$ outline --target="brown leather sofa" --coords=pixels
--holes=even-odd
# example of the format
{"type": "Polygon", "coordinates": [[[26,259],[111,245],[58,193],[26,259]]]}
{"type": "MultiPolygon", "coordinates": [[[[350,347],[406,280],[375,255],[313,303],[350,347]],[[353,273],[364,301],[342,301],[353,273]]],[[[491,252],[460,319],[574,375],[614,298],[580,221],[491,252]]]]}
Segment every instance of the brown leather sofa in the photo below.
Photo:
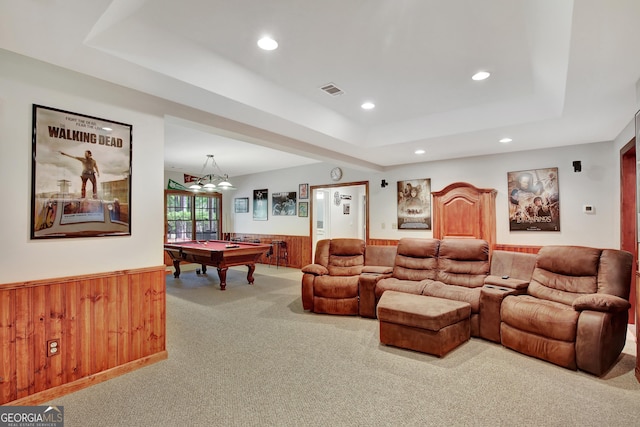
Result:
{"type": "Polygon", "coordinates": [[[578,369],[597,375],[602,375],[614,364],[625,344],[628,319],[629,297],[633,258],[632,254],[618,250],[568,246],[545,246],[538,252],[536,259],[536,265],[525,295],[507,296],[501,305],[501,342],[504,346],[525,354],[551,362],[569,369],[578,369]]]}
{"type": "Polygon", "coordinates": [[[489,250],[487,241],[472,239],[424,239],[402,238],[397,247],[364,245],[362,241],[355,239],[337,239],[319,242],[314,263],[303,268],[302,297],[304,308],[318,313],[351,314],[375,318],[377,304],[384,291],[389,290],[467,302],[471,305],[471,335],[500,343],[516,351],[571,369],[579,369],[597,375],[605,373],[615,362],[625,345],[633,255],[625,251],[571,246],[545,246],[537,255],[494,250],[489,261],[489,250]]]}

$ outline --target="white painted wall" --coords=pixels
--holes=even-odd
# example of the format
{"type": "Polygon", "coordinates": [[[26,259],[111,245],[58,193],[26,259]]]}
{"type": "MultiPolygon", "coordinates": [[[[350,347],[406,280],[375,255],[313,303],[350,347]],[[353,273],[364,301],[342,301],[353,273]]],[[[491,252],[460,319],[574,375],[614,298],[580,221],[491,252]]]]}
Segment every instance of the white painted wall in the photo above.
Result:
{"type": "Polygon", "coordinates": [[[157,266],[163,265],[163,150],[164,128],[162,114],[154,112],[156,102],[149,97],[119,87],[0,51],[0,180],[4,193],[0,217],[0,228],[3,240],[0,261],[0,283],[6,283],[157,266]],[[133,126],[131,236],[92,238],[30,240],[30,213],[32,133],[32,107],[33,103],[134,125],[133,126]]]}
{"type": "MultiPolygon", "coordinates": [[[[163,261],[163,191],[170,173],[163,175],[164,114],[190,119],[190,114],[203,115],[184,107],[0,50],[0,177],[5,193],[0,219],[3,235],[3,247],[0,259],[0,283],[7,283],[161,265],[163,261]],[[30,240],[31,112],[33,103],[131,124],[133,128],[132,218],[132,236],[102,238],[30,240]]],[[[633,134],[626,127],[615,141],[545,150],[436,162],[428,162],[392,168],[383,173],[371,173],[345,168],[342,182],[370,181],[370,238],[397,239],[405,236],[431,237],[431,232],[396,230],[390,226],[396,221],[395,181],[431,177],[432,190],[436,191],[455,181],[466,181],[477,186],[497,189],[497,242],[539,245],[561,243],[608,247],[619,247],[619,149],[633,134]],[[559,168],[561,215],[561,231],[557,233],[509,232],[507,219],[506,176],[509,171],[555,166],[559,168]],[[582,214],[582,205],[588,203],[595,207],[595,215],[582,214]],[[573,173],[572,160],[582,160],[583,172],[573,173]],[[379,187],[383,177],[391,184],[385,189],[379,187]]],[[[310,166],[233,178],[238,190],[223,197],[224,231],[273,234],[309,235],[309,217],[269,217],[269,221],[253,221],[250,214],[233,214],[233,197],[252,197],[252,189],[267,188],[271,191],[297,191],[299,183],[314,185],[332,184],[328,172],[335,164],[315,164],[310,166]]],[[[174,178],[180,183],[182,175],[174,178]]]]}
{"type": "MultiPolygon", "coordinates": [[[[433,191],[437,191],[454,182],[468,182],[478,187],[496,189],[497,243],[526,245],[569,244],[603,247],[619,247],[619,149],[612,141],[558,148],[434,162],[427,162],[391,168],[384,173],[369,173],[345,168],[342,182],[369,181],[370,203],[370,238],[397,239],[404,237],[432,237],[432,231],[399,230],[392,228],[396,221],[396,181],[430,177],[433,191]],[[510,232],[508,220],[507,172],[548,167],[558,167],[560,193],[561,227],[560,232],[510,232]],[[582,172],[574,173],[572,163],[575,159],[582,161],[582,172]],[[595,214],[586,214],[581,210],[586,203],[595,207],[595,214]],[[381,188],[380,181],[384,178],[390,183],[386,188],[381,188]]],[[[252,221],[252,214],[235,214],[228,209],[233,203],[233,197],[252,197],[252,189],[267,188],[271,191],[296,191],[299,183],[308,183],[313,186],[330,184],[329,171],[335,165],[317,164],[303,167],[233,178],[233,182],[239,190],[223,195],[224,231],[250,233],[309,235],[309,218],[270,217],[268,221],[252,221]]],[[[165,180],[169,178],[182,182],[182,175],[165,174],[165,180]]]]}

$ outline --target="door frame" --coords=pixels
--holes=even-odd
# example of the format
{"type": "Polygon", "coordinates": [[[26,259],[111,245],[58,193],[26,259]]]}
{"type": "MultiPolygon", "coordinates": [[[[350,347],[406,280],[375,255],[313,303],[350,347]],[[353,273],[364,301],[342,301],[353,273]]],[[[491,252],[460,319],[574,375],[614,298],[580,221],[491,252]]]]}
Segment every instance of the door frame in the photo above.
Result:
{"type": "Polygon", "coordinates": [[[636,292],[636,275],[638,270],[637,266],[638,252],[637,254],[638,241],[636,209],[637,197],[636,191],[637,187],[637,181],[636,160],[637,156],[636,147],[636,138],[634,137],[624,146],[620,150],[620,249],[628,251],[634,255],[632,276],[629,300],[631,304],[629,324],[637,324],[636,301],[637,297],[636,292]]]}
{"type": "Polygon", "coordinates": [[[314,218],[315,209],[314,202],[314,190],[330,189],[338,187],[365,186],[364,224],[365,230],[365,243],[369,243],[369,181],[359,181],[355,182],[349,182],[333,184],[314,185],[309,188],[310,199],[309,214],[310,218],[309,225],[310,247],[307,248],[307,254],[313,263],[313,255],[315,247],[314,235],[313,231],[315,219],[314,218]]]}

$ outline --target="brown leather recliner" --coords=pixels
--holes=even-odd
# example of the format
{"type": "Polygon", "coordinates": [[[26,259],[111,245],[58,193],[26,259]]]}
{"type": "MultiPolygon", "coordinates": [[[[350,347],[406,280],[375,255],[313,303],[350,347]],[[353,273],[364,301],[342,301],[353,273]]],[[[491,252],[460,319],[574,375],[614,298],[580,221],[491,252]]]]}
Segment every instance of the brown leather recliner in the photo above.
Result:
{"type": "Polygon", "coordinates": [[[399,242],[392,273],[389,277],[385,277],[379,280],[375,287],[375,301],[377,302],[386,290],[390,290],[421,295],[426,284],[425,279],[435,280],[437,276],[438,254],[441,240],[435,239],[407,238],[402,238],[399,242]]]}
{"type": "Polygon", "coordinates": [[[365,261],[365,241],[358,239],[339,238],[322,240],[317,242],[314,263],[302,268],[303,275],[302,282],[302,301],[304,309],[319,313],[354,315],[358,314],[358,282],[359,276],[363,269],[365,261]]]}
{"type": "Polygon", "coordinates": [[[538,253],[536,264],[526,295],[506,296],[501,307],[501,343],[505,346],[525,354],[551,362],[569,369],[578,369],[597,375],[602,375],[614,364],[624,347],[626,338],[633,256],[626,251],[570,246],[544,246],[538,253]]]}
{"type": "Polygon", "coordinates": [[[470,320],[471,336],[480,336],[479,315],[481,289],[490,270],[489,245],[487,241],[480,239],[443,239],[440,243],[438,259],[436,280],[427,280],[422,293],[423,295],[465,302],[471,304],[471,315],[470,320]]]}

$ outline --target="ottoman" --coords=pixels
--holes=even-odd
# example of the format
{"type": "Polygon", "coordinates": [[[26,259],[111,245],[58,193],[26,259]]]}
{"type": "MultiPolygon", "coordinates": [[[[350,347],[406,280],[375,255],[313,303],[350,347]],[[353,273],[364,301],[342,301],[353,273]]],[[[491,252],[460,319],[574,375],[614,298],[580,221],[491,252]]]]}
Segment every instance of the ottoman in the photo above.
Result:
{"type": "Polygon", "coordinates": [[[380,327],[380,340],[382,344],[413,350],[441,357],[470,339],[470,321],[471,307],[469,303],[433,297],[399,292],[388,290],[382,294],[377,307],[377,315],[380,327]]]}

